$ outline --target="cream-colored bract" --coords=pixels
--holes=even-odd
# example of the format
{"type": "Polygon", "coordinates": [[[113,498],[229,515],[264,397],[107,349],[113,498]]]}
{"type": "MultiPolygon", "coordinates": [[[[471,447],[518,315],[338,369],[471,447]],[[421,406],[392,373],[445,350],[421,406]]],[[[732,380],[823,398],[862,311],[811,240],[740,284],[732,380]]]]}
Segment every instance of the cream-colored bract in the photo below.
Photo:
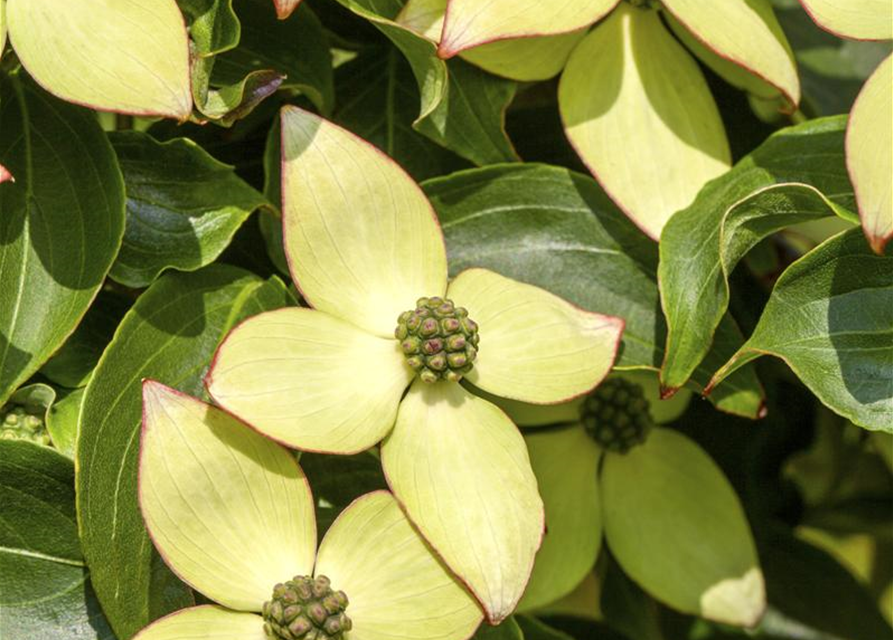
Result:
{"type": "Polygon", "coordinates": [[[289,17],[297,8],[301,1],[302,0],[274,0],[274,4],[278,19],[283,20],[289,17]]]}
{"type": "Polygon", "coordinates": [[[188,37],[184,20],[174,0],[129,0],[125,2],[110,2],[106,0],[7,0],[7,16],[9,37],[22,65],[39,84],[62,99],[98,109],[145,115],[157,115],[186,120],[192,110],[188,37]]]}
{"type": "Polygon", "coordinates": [[[395,428],[382,444],[382,464],[389,484],[412,520],[450,568],[459,575],[481,602],[491,622],[498,623],[512,612],[524,592],[543,533],[543,508],[524,441],[516,427],[500,409],[485,400],[472,395],[459,384],[426,384],[416,380],[401,405],[395,428]]]}
{"type": "Polygon", "coordinates": [[[189,608],[178,611],[155,622],[136,635],[133,640],[269,640],[264,631],[264,622],[260,615],[231,611],[221,607],[208,605],[189,608]]]}
{"type": "MultiPolygon", "coordinates": [[[[464,50],[460,55],[464,59],[491,73],[519,81],[535,81],[548,79],[558,74],[565,64],[572,50],[585,34],[585,29],[553,36],[530,37],[499,40],[464,50]]],[[[440,42],[447,0],[409,0],[397,18],[397,22],[436,43],[440,42]]]]}
{"type": "Polygon", "coordinates": [[[619,0],[564,0],[560,2],[543,2],[539,0],[449,0],[438,54],[446,58],[473,47],[495,41],[510,38],[553,35],[575,31],[589,26],[607,14],[618,4],[619,0]]]}
{"type": "Polygon", "coordinates": [[[6,0],[0,0],[0,58],[2,58],[6,43],[7,36],[6,11],[6,0]]]}
{"type": "Polygon", "coordinates": [[[519,606],[520,611],[531,610],[549,604],[570,593],[593,568],[601,546],[602,523],[597,480],[601,451],[578,424],[563,428],[525,434],[532,465],[545,506],[546,532],[527,588],[519,606]]]}
{"type": "Polygon", "coordinates": [[[347,612],[353,624],[349,640],[391,640],[396,637],[425,639],[458,638],[463,640],[471,636],[484,616],[479,605],[434,556],[427,544],[417,534],[392,495],[387,492],[374,492],[359,498],[332,524],[319,549],[316,572],[331,579],[333,587],[346,592],[350,601],[347,612]]]}
{"type": "Polygon", "coordinates": [[[282,110],[282,170],[284,241],[292,275],[305,298],[315,308],[341,318],[377,335],[392,338],[399,314],[413,307],[417,297],[443,295],[448,269],[442,235],[432,207],[416,183],[378,149],[349,132],[313,114],[292,106],[282,110]]]}
{"type": "Polygon", "coordinates": [[[694,443],[671,429],[655,429],[643,445],[634,448],[625,455],[606,455],[602,471],[601,485],[607,543],[625,572],[651,594],[676,609],[728,624],[751,627],[757,623],[766,606],[764,586],[752,535],[739,500],[728,481],[713,461],[694,443]],[[642,521],[647,513],[647,524],[642,521]]]}
{"type": "Polygon", "coordinates": [[[671,13],[704,44],[721,56],[762,78],[782,91],[793,105],[799,104],[800,96],[799,76],[792,51],[774,14],[769,0],[727,0],[708,2],[701,0],[663,0],[663,6],[671,13]]]}
{"type": "Polygon", "coordinates": [[[882,254],[887,243],[893,236],[893,54],[882,62],[863,87],[852,109],[846,135],[846,157],[849,174],[853,184],[863,229],[875,253],[882,254]]]}
{"type": "Polygon", "coordinates": [[[622,4],[581,42],[572,54],[559,83],[559,105],[568,138],[601,185],[640,228],[656,240],[670,215],[690,204],[703,185],[730,168],[730,154],[721,118],[698,65],[662,25],[658,13],[622,4]]]}
{"type": "Polygon", "coordinates": [[[377,337],[326,313],[307,309],[287,308],[258,315],[242,323],[227,336],[219,348],[206,382],[209,393],[218,403],[266,435],[295,448],[332,453],[356,453],[377,444],[394,425],[401,396],[415,373],[408,366],[396,340],[377,337]]]}
{"type": "Polygon", "coordinates": [[[292,456],[277,444],[255,433],[224,412],[153,381],[143,383],[144,418],[139,468],[139,499],[147,529],[164,560],[183,580],[212,599],[235,610],[260,611],[263,603],[270,598],[273,585],[293,576],[311,574],[316,548],[316,532],[312,498],[306,478],[292,456]]]}
{"type": "Polygon", "coordinates": [[[856,39],[881,40],[893,38],[893,4],[888,0],[801,0],[801,3],[816,23],[825,29],[839,36],[856,39]]]}
{"type": "Polygon", "coordinates": [[[467,309],[470,317],[479,325],[481,338],[478,356],[468,380],[485,391],[503,397],[534,403],[557,403],[589,391],[609,373],[624,324],[620,319],[583,310],[542,289],[513,280],[484,269],[470,269],[461,273],[449,286],[448,295],[456,304],[467,309]]]}

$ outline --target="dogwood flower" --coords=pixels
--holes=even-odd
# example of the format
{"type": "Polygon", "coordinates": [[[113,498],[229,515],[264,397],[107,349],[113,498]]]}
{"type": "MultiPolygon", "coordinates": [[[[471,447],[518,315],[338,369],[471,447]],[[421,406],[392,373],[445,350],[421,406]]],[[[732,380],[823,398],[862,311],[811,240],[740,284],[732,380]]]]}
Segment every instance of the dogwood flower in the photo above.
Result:
{"type": "Polygon", "coordinates": [[[221,410],[153,381],[143,382],[144,413],[139,466],[139,499],[146,526],[163,560],[181,579],[219,605],[198,606],[178,611],[148,626],[135,637],[139,640],[181,640],[185,638],[214,638],[220,640],[388,640],[398,637],[439,640],[466,640],[484,617],[476,601],[450,573],[414,529],[391,494],[383,490],[363,495],[346,508],[329,528],[318,548],[313,498],[306,478],[291,452],[256,433],[221,410]]]}
{"type": "Polygon", "coordinates": [[[294,281],[311,308],[288,308],[261,314],[236,327],[221,344],[206,378],[207,391],[218,404],[269,437],[298,450],[346,454],[362,451],[381,441],[381,461],[391,489],[419,530],[479,599],[493,623],[509,615],[523,593],[543,531],[542,505],[521,434],[500,409],[469,391],[466,382],[495,395],[536,403],[557,403],[589,391],[609,372],[624,324],[619,319],[584,311],[545,291],[483,269],[469,269],[448,283],[446,249],[434,211],[419,187],[393,161],[357,136],[309,112],[287,106],[282,113],[282,174],[284,246],[294,281]]]}
{"type": "Polygon", "coordinates": [[[409,0],[397,19],[402,25],[439,44],[438,53],[443,59],[458,55],[487,71],[519,81],[542,80],[561,73],[558,102],[567,137],[586,166],[622,210],[648,235],[656,240],[670,215],[689,205],[705,183],[728,170],[732,159],[719,111],[693,54],[732,85],[745,90],[762,110],[794,109],[800,98],[800,85],[793,54],[768,0],[662,0],[575,0],[556,4],[532,0],[409,0]]]}
{"type": "Polygon", "coordinates": [[[677,431],[656,425],[676,419],[685,409],[692,394],[684,391],[665,401],[660,400],[657,375],[647,372],[625,372],[612,375],[588,396],[560,405],[546,407],[500,402],[521,427],[549,427],[524,431],[545,505],[548,529],[526,592],[518,608],[525,611],[547,605],[571,592],[592,570],[601,548],[603,535],[619,565],[641,587],[662,602],[681,611],[728,624],[753,627],[767,606],[764,583],[752,535],[738,498],[720,469],[698,445],[677,431]]]}

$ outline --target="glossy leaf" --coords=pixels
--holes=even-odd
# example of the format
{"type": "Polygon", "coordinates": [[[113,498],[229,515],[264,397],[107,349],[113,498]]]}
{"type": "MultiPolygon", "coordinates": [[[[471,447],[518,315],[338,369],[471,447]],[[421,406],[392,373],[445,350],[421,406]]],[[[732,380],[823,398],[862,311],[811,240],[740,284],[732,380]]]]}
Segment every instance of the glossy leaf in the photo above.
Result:
{"type": "Polygon", "coordinates": [[[74,330],[99,290],[119,247],[124,225],[124,191],[121,175],[111,147],[91,112],[58,102],[21,75],[0,76],[0,164],[9,168],[16,180],[0,183],[0,368],[0,404],[56,351],[74,330]]]}
{"type": "Polygon", "coordinates": [[[134,640],[183,640],[187,638],[225,640],[267,640],[262,617],[255,614],[231,611],[218,606],[198,606],[178,611],[156,622],[137,634],[134,640]]]}
{"type": "Polygon", "coordinates": [[[893,273],[893,258],[889,251],[883,256],[873,255],[859,231],[854,229],[833,237],[789,267],[779,279],[753,334],[726,366],[716,374],[716,383],[738,367],[763,355],[781,357],[824,404],[859,425],[869,429],[893,432],[893,273]]]}
{"type": "Polygon", "coordinates": [[[282,182],[285,249],[292,275],[303,296],[317,309],[337,316],[381,337],[392,337],[399,314],[413,307],[418,297],[443,295],[446,283],[446,260],[442,237],[433,209],[415,182],[395,163],[366,141],[315,115],[290,106],[282,111],[282,182]]]}
{"type": "Polygon", "coordinates": [[[193,271],[214,261],[231,241],[234,234],[253,211],[267,203],[264,197],[235,174],[232,168],[217,161],[191,140],[182,137],[161,144],[143,132],[119,132],[110,136],[124,176],[127,195],[127,221],[122,247],[110,273],[115,280],[133,288],[147,287],[162,271],[170,268],[186,271],[193,271]]]}
{"type": "Polygon", "coordinates": [[[156,115],[186,120],[192,111],[189,71],[189,52],[186,28],[176,0],[135,0],[125,3],[109,3],[103,0],[87,0],[77,3],[60,3],[53,0],[8,0],[6,12],[10,40],[25,69],[45,88],[62,99],[99,109],[144,115],[156,115]]]}
{"type": "Polygon", "coordinates": [[[0,636],[11,639],[52,640],[62,637],[73,640],[113,640],[113,635],[95,600],[79,545],[74,502],[74,468],[72,462],[53,450],[30,442],[1,440],[0,445],[0,532],[0,636]]]}
{"type": "MultiPolygon", "coordinates": [[[[424,188],[436,208],[446,237],[452,276],[470,267],[486,267],[503,275],[544,288],[582,308],[626,320],[616,367],[623,369],[644,368],[656,369],[661,363],[666,328],[660,311],[656,281],[657,248],[621,213],[592,178],[557,167],[530,164],[497,166],[461,172],[424,183],[424,188]]],[[[713,392],[710,399],[724,410],[755,417],[761,405],[761,389],[752,371],[742,371],[713,392]]],[[[693,385],[700,389],[744,341],[728,316],[710,355],[697,371],[693,385]]]]}
{"type": "Polygon", "coordinates": [[[271,596],[273,585],[293,576],[311,574],[316,552],[316,532],[313,502],[308,482],[291,453],[221,410],[148,379],[143,384],[143,415],[139,469],[139,497],[141,510],[151,539],[168,566],[181,578],[208,597],[232,609],[259,612],[271,596]]]}
{"type": "Polygon", "coordinates": [[[448,64],[436,55],[436,44],[396,21],[402,5],[395,0],[379,3],[372,0],[338,0],[353,12],[371,22],[397,46],[410,64],[419,87],[421,107],[413,128],[477,165],[516,160],[517,156],[505,132],[504,125],[504,112],[514,96],[516,85],[508,80],[497,78],[461,61],[452,61],[448,64]]]}
{"type": "Polygon", "coordinates": [[[467,166],[466,162],[453,153],[415,130],[413,124],[418,113],[418,87],[408,64],[394,47],[370,51],[339,67],[336,72],[336,83],[339,94],[339,102],[333,117],[334,121],[382,150],[408,171],[414,179],[421,180],[446,173],[467,166]]]}
{"type": "Polygon", "coordinates": [[[449,0],[438,54],[446,58],[478,45],[514,37],[552,35],[578,30],[587,27],[609,13],[617,4],[617,0],[574,0],[554,6],[533,0],[449,0]]]}
{"type": "Polygon", "coordinates": [[[282,283],[275,279],[266,282],[235,267],[213,266],[191,274],[166,274],[144,293],[125,317],[112,343],[107,348],[88,385],[81,413],[81,431],[78,446],[78,504],[84,553],[93,570],[93,584],[109,620],[120,637],[129,637],[155,618],[192,603],[191,593],[165,568],[154,550],[144,527],[137,501],[137,467],[141,406],[140,379],[151,377],[197,397],[202,393],[201,375],[218,342],[240,319],[290,303],[290,296],[282,283]]]}
{"type": "Polygon", "coordinates": [[[860,93],[850,115],[846,138],[846,154],[848,170],[853,184],[863,228],[870,244],[876,253],[883,254],[884,248],[893,236],[893,132],[893,118],[889,117],[893,110],[893,54],[877,68],[860,93]]]}
{"type": "Polygon", "coordinates": [[[419,640],[466,640],[484,617],[479,606],[463,586],[446,568],[413,527],[392,495],[384,490],[358,497],[335,521],[320,546],[315,573],[330,578],[333,588],[345,591],[349,599],[348,611],[353,627],[349,635],[362,640],[390,640],[397,633],[419,640]]]}
{"type": "Polygon", "coordinates": [[[491,623],[498,623],[512,612],[524,592],[544,531],[543,508],[524,442],[516,427],[501,410],[485,400],[472,395],[456,384],[428,385],[417,380],[401,404],[396,425],[382,445],[382,463],[389,485],[413,522],[444,561],[472,591],[484,608],[491,623]]]}
{"type": "Polygon", "coordinates": [[[709,349],[716,325],[727,309],[729,297],[727,278],[740,259],[763,238],[790,225],[835,214],[852,219],[853,197],[843,158],[844,118],[828,118],[812,121],[778,132],[751,154],[740,161],[733,170],[706,187],[691,206],[674,216],[663,233],[660,246],[661,258],[659,273],[662,305],[669,329],[661,379],[663,386],[674,388],[684,384],[709,349]]]}
{"type": "Polygon", "coordinates": [[[823,28],[841,37],[872,40],[893,39],[893,7],[885,0],[801,0],[801,4],[815,21],[823,28]]]}
{"type": "Polygon", "coordinates": [[[662,5],[699,40],[721,57],[740,66],[779,89],[794,106],[800,101],[800,85],[793,54],[785,36],[773,12],[770,0],[733,0],[722,2],[702,2],[698,0],[664,0],[662,5]]]}
{"type": "Polygon", "coordinates": [[[544,504],[546,521],[546,530],[541,547],[537,554],[529,584],[519,605],[519,611],[534,610],[569,594],[593,569],[601,547],[602,529],[602,517],[597,480],[601,451],[580,425],[576,424],[568,427],[524,434],[532,465],[544,504]]]}
{"type": "Polygon", "coordinates": [[[559,85],[559,105],[567,136],[585,164],[617,203],[645,233],[656,240],[671,214],[689,205],[705,183],[726,171],[731,158],[720,116],[704,78],[696,63],[664,27],[657,12],[622,4],[581,42],[569,59],[559,85]]]}
{"type": "Polygon", "coordinates": [[[334,89],[330,46],[322,25],[309,6],[304,5],[286,17],[276,15],[269,5],[269,0],[244,0],[238,4],[240,28],[238,46],[215,56],[211,80],[215,86],[235,84],[250,74],[270,70],[283,77],[280,88],[301,91],[322,113],[330,113],[334,105],[334,89]]]}
{"type": "Polygon", "coordinates": [[[656,598],[681,611],[740,626],[754,626],[765,609],[765,590],[754,543],[744,512],[736,494],[718,466],[693,442],[683,435],[665,428],[653,430],[645,443],[623,455],[607,454],[601,476],[605,531],[608,544],[625,573],[656,598]],[[647,514],[647,524],[643,523],[641,514],[647,514]]]}
{"type": "Polygon", "coordinates": [[[622,319],[585,311],[542,289],[513,280],[484,269],[469,269],[458,275],[449,285],[447,296],[469,312],[469,317],[477,323],[483,342],[473,368],[466,377],[470,382],[492,394],[526,402],[548,404],[562,402],[591,390],[609,373],[615,359],[623,327],[622,319]]]}
{"type": "Polygon", "coordinates": [[[206,379],[207,390],[217,403],[264,434],[290,447],[311,451],[346,454],[362,452],[378,443],[394,425],[400,399],[415,373],[407,364],[396,340],[370,335],[347,322],[320,311],[305,309],[283,309],[249,319],[230,332],[218,350],[206,379]]]}

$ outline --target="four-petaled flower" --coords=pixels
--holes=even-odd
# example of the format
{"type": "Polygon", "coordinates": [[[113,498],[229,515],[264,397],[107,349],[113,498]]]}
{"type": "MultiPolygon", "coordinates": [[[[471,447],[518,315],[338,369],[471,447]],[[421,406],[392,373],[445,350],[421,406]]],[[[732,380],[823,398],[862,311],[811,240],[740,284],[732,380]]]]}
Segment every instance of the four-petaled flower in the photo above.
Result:
{"type": "Polygon", "coordinates": [[[418,535],[391,494],[383,490],[363,495],[346,508],[329,528],[318,548],[313,498],[306,478],[291,452],[248,428],[221,410],[153,381],[143,382],[144,415],[139,465],[139,498],[146,526],[165,563],[185,582],[218,604],[186,608],[151,624],[138,635],[137,640],[181,640],[185,638],[212,638],[223,640],[391,640],[398,636],[423,640],[464,640],[472,635],[484,616],[479,605],[418,535]]]}
{"type": "Polygon", "coordinates": [[[360,452],[381,442],[381,459],[390,488],[423,535],[478,598],[493,623],[510,614],[524,591],[543,532],[543,508],[522,436],[498,407],[470,392],[464,381],[495,395],[532,403],[558,403],[590,391],[610,372],[624,323],[619,319],[584,311],[545,291],[483,269],[468,269],[448,283],[446,251],[435,213],[419,187],[389,158],[360,138],[315,115],[291,106],[282,111],[282,173],[284,246],[293,279],[311,308],[287,308],[255,316],[234,329],[221,344],[205,380],[208,391],[217,404],[269,437],[296,449],[341,454],[360,452]]]}

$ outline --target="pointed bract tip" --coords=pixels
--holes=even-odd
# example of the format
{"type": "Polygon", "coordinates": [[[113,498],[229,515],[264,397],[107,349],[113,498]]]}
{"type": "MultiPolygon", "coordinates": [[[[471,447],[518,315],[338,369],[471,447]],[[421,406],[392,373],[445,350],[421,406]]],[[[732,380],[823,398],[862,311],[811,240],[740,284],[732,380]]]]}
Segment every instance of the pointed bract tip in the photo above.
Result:
{"type": "Polygon", "coordinates": [[[675,387],[667,386],[661,383],[660,388],[660,400],[666,400],[673,397],[678,391],[680,387],[675,387]]]}

